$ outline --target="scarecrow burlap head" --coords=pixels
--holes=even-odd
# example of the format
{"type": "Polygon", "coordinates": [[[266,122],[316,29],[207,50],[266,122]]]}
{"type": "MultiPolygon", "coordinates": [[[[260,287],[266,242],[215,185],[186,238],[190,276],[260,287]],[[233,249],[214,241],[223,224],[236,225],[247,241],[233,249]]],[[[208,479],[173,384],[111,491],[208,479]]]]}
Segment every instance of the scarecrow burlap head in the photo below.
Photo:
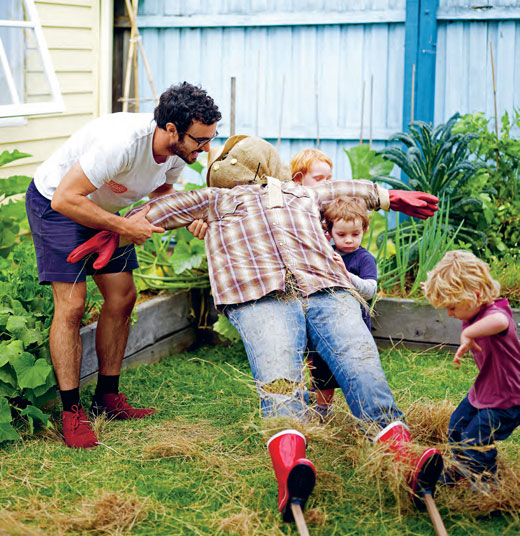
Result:
{"type": "Polygon", "coordinates": [[[211,149],[208,158],[207,184],[212,187],[231,188],[240,184],[247,184],[255,182],[263,182],[263,177],[267,176],[274,177],[280,180],[287,181],[291,179],[289,166],[281,161],[278,152],[275,147],[265,140],[257,137],[241,135],[237,135],[229,138],[223,146],[211,149]]]}

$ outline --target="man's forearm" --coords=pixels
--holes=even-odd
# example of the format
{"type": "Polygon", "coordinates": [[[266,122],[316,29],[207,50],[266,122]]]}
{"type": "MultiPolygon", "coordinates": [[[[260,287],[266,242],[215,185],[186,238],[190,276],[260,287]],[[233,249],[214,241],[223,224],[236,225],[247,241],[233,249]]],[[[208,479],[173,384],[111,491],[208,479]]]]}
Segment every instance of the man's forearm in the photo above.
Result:
{"type": "Polygon", "coordinates": [[[111,213],[103,209],[91,201],[85,196],[79,194],[70,197],[66,203],[51,203],[52,208],[72,220],[87,227],[112,231],[123,235],[126,223],[123,217],[111,213]]]}

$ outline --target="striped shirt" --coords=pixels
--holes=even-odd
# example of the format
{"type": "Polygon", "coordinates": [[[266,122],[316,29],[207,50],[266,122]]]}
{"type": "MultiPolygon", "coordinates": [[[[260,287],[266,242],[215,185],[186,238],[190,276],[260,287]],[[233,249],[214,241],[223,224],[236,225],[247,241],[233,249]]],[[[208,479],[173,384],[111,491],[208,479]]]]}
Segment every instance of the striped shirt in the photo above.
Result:
{"type": "MultiPolygon", "coordinates": [[[[321,223],[321,215],[329,203],[338,197],[348,195],[364,198],[369,210],[389,208],[388,192],[369,181],[328,181],[312,188],[301,186],[293,181],[283,182],[270,179],[270,184],[239,185],[231,189],[206,188],[188,192],[179,192],[153,199],[147,205],[152,206],[146,218],[155,225],[170,229],[187,225],[196,219],[204,219],[209,224],[205,240],[211,286],[215,305],[242,303],[260,298],[273,291],[284,291],[287,273],[292,274],[302,295],[306,296],[326,288],[337,287],[350,288],[351,284],[342,270],[333,259],[333,250],[326,238],[321,223]]],[[[136,208],[126,216],[136,212],[136,208]]]]}

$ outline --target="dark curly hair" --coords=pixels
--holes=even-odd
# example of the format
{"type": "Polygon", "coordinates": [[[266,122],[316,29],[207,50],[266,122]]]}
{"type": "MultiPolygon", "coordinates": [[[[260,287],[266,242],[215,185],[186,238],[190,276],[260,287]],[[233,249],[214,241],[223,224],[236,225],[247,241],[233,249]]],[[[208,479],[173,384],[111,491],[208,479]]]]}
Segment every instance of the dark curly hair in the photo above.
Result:
{"type": "Polygon", "coordinates": [[[166,129],[166,124],[170,122],[175,125],[181,139],[195,120],[206,125],[211,125],[220,120],[222,116],[213,99],[208,95],[206,91],[187,82],[184,82],[178,85],[172,86],[161,94],[159,102],[154,112],[154,118],[158,126],[163,129],[166,129]]]}

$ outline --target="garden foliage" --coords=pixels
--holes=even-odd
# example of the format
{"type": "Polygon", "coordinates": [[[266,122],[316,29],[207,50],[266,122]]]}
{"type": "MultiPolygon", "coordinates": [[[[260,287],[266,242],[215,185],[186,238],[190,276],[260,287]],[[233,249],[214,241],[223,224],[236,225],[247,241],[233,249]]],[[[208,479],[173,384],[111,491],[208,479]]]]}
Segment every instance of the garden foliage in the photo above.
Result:
{"type": "Polygon", "coordinates": [[[454,132],[462,135],[475,134],[470,143],[471,156],[481,165],[474,181],[478,185],[484,185],[490,193],[489,200],[485,202],[484,212],[475,214],[474,224],[477,229],[484,230],[488,239],[487,246],[483,252],[486,256],[503,255],[510,250],[518,251],[520,243],[520,139],[514,137],[511,131],[516,130],[517,136],[520,128],[520,110],[514,110],[512,114],[504,113],[497,128],[498,134],[482,113],[476,113],[462,116],[454,127],[454,132]]]}
{"type": "Polygon", "coordinates": [[[456,113],[447,122],[436,127],[421,121],[410,122],[409,131],[396,134],[389,141],[398,143],[381,150],[381,156],[399,167],[406,177],[402,179],[382,175],[373,176],[373,180],[384,182],[396,189],[424,191],[443,199],[445,203],[450,202],[450,215],[447,223],[452,233],[460,227],[459,238],[470,244],[476,251],[487,244],[486,226],[485,221],[490,219],[490,195],[495,194],[495,190],[476,178],[477,173],[483,164],[471,158],[471,143],[478,135],[472,132],[454,132],[454,127],[459,117],[456,113]]]}
{"type": "MultiPolygon", "coordinates": [[[[55,379],[50,360],[47,342],[53,306],[50,288],[39,286],[32,242],[25,237],[28,231],[23,194],[31,181],[30,177],[14,176],[1,180],[3,193],[0,205],[0,224],[2,228],[2,237],[0,251],[0,441],[17,439],[19,435],[13,420],[21,416],[27,423],[32,433],[35,421],[48,426],[48,417],[38,408],[55,395],[55,379]]],[[[0,166],[29,155],[15,151],[11,153],[4,151],[0,156],[0,166]]]]}

